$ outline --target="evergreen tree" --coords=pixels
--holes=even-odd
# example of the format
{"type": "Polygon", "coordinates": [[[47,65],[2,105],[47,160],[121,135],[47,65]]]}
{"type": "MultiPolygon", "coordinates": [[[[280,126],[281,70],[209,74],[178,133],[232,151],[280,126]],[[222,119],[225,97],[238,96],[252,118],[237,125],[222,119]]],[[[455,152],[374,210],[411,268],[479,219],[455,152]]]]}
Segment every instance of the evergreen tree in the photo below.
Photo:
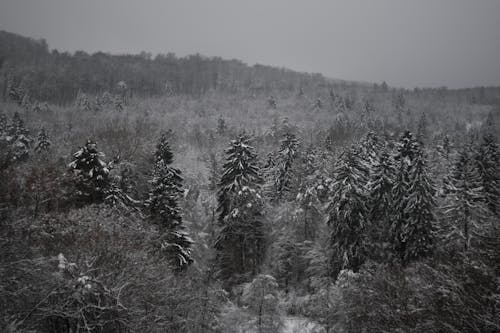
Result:
{"type": "Polygon", "coordinates": [[[277,108],[277,104],[276,100],[273,96],[269,96],[271,97],[268,100],[268,104],[270,108],[275,109],[277,108]]]}
{"type": "Polygon", "coordinates": [[[218,200],[218,206],[219,220],[221,223],[231,210],[231,198],[244,186],[256,187],[262,184],[263,180],[260,174],[257,161],[257,156],[254,152],[254,148],[250,144],[250,138],[245,135],[240,135],[237,140],[232,140],[230,148],[226,152],[226,161],[223,167],[223,174],[219,183],[218,200]]]}
{"type": "Polygon", "coordinates": [[[288,132],[281,141],[281,145],[278,154],[277,168],[274,181],[275,199],[279,200],[283,198],[292,191],[292,184],[294,177],[294,163],[297,158],[299,143],[295,135],[288,132]]]}
{"type": "Polygon", "coordinates": [[[0,114],[0,135],[4,136],[7,135],[8,121],[7,117],[4,113],[0,114]]]}
{"type": "Polygon", "coordinates": [[[37,143],[35,147],[35,151],[38,153],[45,152],[43,151],[47,151],[50,149],[51,143],[48,135],[45,129],[46,128],[42,128],[38,134],[37,143]]]}
{"type": "Polygon", "coordinates": [[[231,146],[226,152],[226,162],[223,167],[223,174],[219,184],[218,201],[219,225],[220,229],[215,244],[215,248],[217,252],[216,258],[220,276],[229,284],[239,281],[241,275],[250,274],[255,275],[261,263],[265,248],[264,226],[263,215],[264,203],[259,193],[262,180],[257,166],[256,155],[249,143],[249,137],[242,135],[235,140],[231,141],[231,146]]]}
{"type": "Polygon", "coordinates": [[[227,126],[225,120],[221,115],[218,120],[217,129],[217,133],[220,137],[221,136],[225,134],[227,130],[227,126]]]}
{"type": "Polygon", "coordinates": [[[500,216],[500,152],[495,135],[487,132],[483,137],[481,144],[480,144],[475,158],[484,193],[485,201],[488,208],[494,216],[500,216]]]}
{"type": "Polygon", "coordinates": [[[374,163],[368,187],[369,193],[369,220],[368,233],[371,239],[369,246],[373,248],[369,252],[373,258],[383,259],[386,255],[386,244],[394,209],[392,191],[394,184],[394,177],[395,173],[394,164],[391,156],[386,145],[384,145],[376,157],[377,159],[374,163]]]}
{"type": "Polygon", "coordinates": [[[30,146],[33,140],[31,138],[29,130],[25,127],[24,123],[17,111],[12,118],[11,122],[7,128],[7,134],[6,139],[11,148],[12,152],[12,159],[15,161],[20,161],[24,160],[29,156],[30,146]]]}
{"type": "Polygon", "coordinates": [[[219,271],[219,275],[229,286],[235,283],[239,283],[246,279],[248,275],[252,276],[258,273],[259,269],[264,257],[265,246],[264,203],[257,190],[243,185],[237,192],[232,195],[231,202],[231,211],[220,224],[220,229],[215,244],[215,248],[217,252],[216,258],[219,271]]]}
{"type": "Polygon", "coordinates": [[[327,210],[328,218],[327,222],[331,229],[331,245],[334,253],[336,265],[336,273],[343,269],[350,269],[357,271],[362,264],[365,256],[364,251],[365,230],[368,210],[366,203],[365,188],[367,181],[366,177],[368,172],[367,167],[361,158],[359,152],[351,148],[344,153],[344,155],[335,171],[336,175],[332,185],[333,193],[327,210]]]}
{"type": "MultiPolygon", "coordinates": [[[[180,170],[171,167],[172,159],[171,156],[169,162],[162,159],[157,160],[155,167],[153,179],[151,181],[152,188],[147,201],[151,219],[159,226],[160,232],[160,244],[161,250],[165,255],[170,264],[177,270],[181,270],[185,268],[194,261],[191,256],[191,247],[193,242],[184,229],[181,212],[177,201],[182,197],[183,190],[182,185],[182,179],[180,170]]],[[[172,156],[172,152],[167,152],[168,145],[165,141],[161,141],[159,146],[162,150],[161,152],[157,150],[157,155],[172,156]]]]}
{"type": "Polygon", "coordinates": [[[104,202],[111,184],[108,165],[101,159],[105,155],[97,150],[97,144],[91,140],[87,140],[86,144],[73,154],[73,161],[68,165],[69,171],[73,176],[75,185],[75,199],[81,204],[100,203],[104,202]]]}
{"type": "Polygon", "coordinates": [[[160,138],[156,146],[156,149],[154,154],[155,162],[157,163],[162,161],[165,165],[169,165],[173,163],[173,154],[170,147],[169,143],[169,139],[172,135],[172,133],[169,129],[169,131],[163,132],[161,133],[160,138]]]}
{"type": "Polygon", "coordinates": [[[447,191],[450,202],[445,208],[446,217],[451,221],[451,227],[453,234],[458,233],[459,237],[463,240],[463,246],[466,251],[470,247],[471,239],[474,232],[478,228],[480,223],[484,217],[484,209],[483,205],[484,199],[482,191],[481,181],[474,163],[470,146],[466,145],[459,153],[446,182],[447,191]]]}
{"type": "Polygon", "coordinates": [[[422,113],[419,119],[417,129],[417,139],[418,141],[424,143],[428,136],[428,123],[427,118],[425,113],[422,113]]]}
{"type": "Polygon", "coordinates": [[[433,243],[433,224],[435,220],[434,211],[436,204],[434,200],[435,190],[428,173],[424,153],[410,133],[406,132],[400,142],[396,158],[398,170],[393,193],[395,214],[391,228],[391,238],[395,252],[404,265],[432,253],[433,243]]]}

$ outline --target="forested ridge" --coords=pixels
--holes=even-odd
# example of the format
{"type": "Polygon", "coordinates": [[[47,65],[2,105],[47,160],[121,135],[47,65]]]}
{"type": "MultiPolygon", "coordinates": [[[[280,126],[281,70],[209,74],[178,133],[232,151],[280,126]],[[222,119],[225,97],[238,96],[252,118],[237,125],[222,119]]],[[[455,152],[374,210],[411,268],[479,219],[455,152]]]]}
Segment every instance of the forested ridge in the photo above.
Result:
{"type": "Polygon", "coordinates": [[[9,332],[278,332],[293,329],[303,332],[500,332],[500,88],[486,87],[457,90],[443,88],[397,89],[381,84],[346,82],[264,66],[247,66],[240,62],[195,56],[179,58],[173,56],[123,55],[48,52],[48,44],[3,32],[0,36],[0,56],[3,98],[0,109],[0,329],[9,332]]]}

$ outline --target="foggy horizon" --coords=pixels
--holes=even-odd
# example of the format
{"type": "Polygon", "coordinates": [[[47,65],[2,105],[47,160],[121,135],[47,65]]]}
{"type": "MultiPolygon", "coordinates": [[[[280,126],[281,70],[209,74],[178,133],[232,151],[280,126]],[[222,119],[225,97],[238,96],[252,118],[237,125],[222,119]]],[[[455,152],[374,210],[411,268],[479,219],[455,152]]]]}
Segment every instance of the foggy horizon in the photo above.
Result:
{"type": "Polygon", "coordinates": [[[476,2],[444,0],[415,2],[386,0],[375,3],[366,3],[359,1],[318,1],[306,2],[281,0],[272,2],[215,1],[208,3],[186,3],[178,1],[150,1],[138,3],[131,1],[88,1],[84,2],[50,0],[42,2],[22,0],[2,2],[0,6],[0,29],[36,39],[45,39],[51,48],[63,52],[84,51],[88,53],[103,52],[113,54],[137,54],[143,51],[154,55],[172,53],[181,56],[194,54],[240,60],[250,65],[259,64],[285,68],[300,72],[319,73],[329,78],[350,81],[377,83],[386,82],[391,86],[408,88],[445,86],[451,89],[482,86],[500,86],[500,39],[495,35],[500,29],[500,2],[483,0],[476,2]]]}

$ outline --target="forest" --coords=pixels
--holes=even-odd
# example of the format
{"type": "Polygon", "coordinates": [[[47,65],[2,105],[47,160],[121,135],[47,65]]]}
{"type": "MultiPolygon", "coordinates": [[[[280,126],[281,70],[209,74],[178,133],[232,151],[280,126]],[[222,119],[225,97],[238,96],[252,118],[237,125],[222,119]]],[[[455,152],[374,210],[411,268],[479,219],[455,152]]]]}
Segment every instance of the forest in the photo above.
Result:
{"type": "Polygon", "coordinates": [[[92,54],[50,51],[46,42],[0,31],[0,331],[5,332],[326,332],[500,332],[500,87],[400,89],[381,83],[348,82],[264,65],[249,66],[240,61],[201,56],[92,54]]]}

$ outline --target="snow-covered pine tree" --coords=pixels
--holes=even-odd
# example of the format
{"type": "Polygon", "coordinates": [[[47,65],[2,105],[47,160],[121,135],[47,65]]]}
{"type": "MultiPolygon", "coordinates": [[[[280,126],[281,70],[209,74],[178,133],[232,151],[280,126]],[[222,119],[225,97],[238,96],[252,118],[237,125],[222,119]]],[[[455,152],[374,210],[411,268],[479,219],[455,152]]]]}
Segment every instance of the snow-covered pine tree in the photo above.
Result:
{"type": "Polygon", "coordinates": [[[169,137],[173,134],[170,131],[162,133],[154,153],[155,165],[151,182],[152,187],[146,204],[149,209],[151,219],[160,227],[160,237],[161,249],[166,255],[170,264],[178,270],[182,270],[194,261],[191,256],[191,248],[193,241],[188,235],[183,224],[181,211],[177,201],[182,197],[183,191],[181,171],[171,166],[173,162],[173,155],[169,143],[169,137]]]}
{"type": "Polygon", "coordinates": [[[218,200],[218,219],[220,229],[216,238],[215,247],[217,253],[216,258],[220,276],[229,284],[239,281],[239,276],[246,274],[256,274],[263,257],[265,248],[264,225],[263,213],[264,205],[263,199],[259,193],[262,180],[257,163],[257,156],[250,145],[250,138],[245,135],[240,135],[236,140],[232,140],[230,148],[226,152],[226,162],[223,166],[223,174],[219,183],[218,200]]]}
{"type": "Polygon", "coordinates": [[[477,150],[475,158],[482,184],[486,204],[491,213],[498,217],[500,214],[500,150],[495,135],[489,131],[484,134],[481,142],[477,150]]]}
{"type": "Polygon", "coordinates": [[[9,125],[7,129],[7,141],[11,147],[12,151],[12,159],[15,161],[20,161],[24,160],[29,156],[30,146],[33,140],[31,138],[29,130],[25,127],[24,123],[17,111],[13,116],[9,125]]]}
{"type": "Polygon", "coordinates": [[[298,154],[299,142],[295,135],[291,133],[286,133],[284,137],[281,141],[281,145],[278,154],[278,159],[274,175],[275,179],[273,179],[274,189],[273,197],[277,200],[286,199],[287,195],[289,197],[293,190],[292,186],[294,178],[294,165],[298,154]]]}
{"type": "Polygon", "coordinates": [[[226,121],[225,121],[224,117],[220,116],[218,119],[217,128],[217,133],[219,136],[223,136],[226,133],[227,129],[226,121]]]}
{"type": "Polygon", "coordinates": [[[299,230],[300,240],[315,240],[319,223],[322,219],[321,213],[322,207],[321,203],[318,197],[317,187],[323,174],[321,165],[319,161],[318,153],[314,146],[310,145],[304,153],[299,155],[297,163],[297,171],[294,175],[294,186],[297,190],[295,201],[298,207],[295,216],[299,230]]]}
{"type": "MultiPolygon", "coordinates": [[[[445,208],[445,215],[449,221],[452,235],[458,234],[459,238],[463,240],[463,247],[466,251],[470,246],[474,230],[477,230],[485,214],[484,199],[481,181],[474,162],[472,150],[470,145],[465,145],[459,152],[456,160],[446,181],[446,185],[449,203],[445,208]]],[[[451,238],[448,234],[446,238],[451,238]]]]}
{"type": "Polygon", "coordinates": [[[223,174],[219,182],[218,201],[218,210],[219,215],[218,219],[221,223],[231,210],[231,199],[243,186],[260,187],[263,182],[258,165],[257,156],[253,148],[250,144],[250,137],[242,133],[236,140],[232,140],[230,148],[225,151],[226,157],[226,161],[223,166],[223,174]]]}
{"type": "Polygon", "coordinates": [[[406,242],[401,238],[404,226],[409,217],[407,213],[407,199],[409,188],[410,171],[414,162],[416,156],[419,150],[419,144],[410,131],[405,131],[400,139],[396,144],[396,152],[393,159],[394,160],[395,174],[392,192],[393,208],[389,237],[393,251],[397,258],[401,258],[405,252],[406,242]]]}
{"type": "Polygon", "coordinates": [[[379,154],[384,145],[379,137],[373,132],[368,132],[362,140],[360,144],[361,156],[364,160],[366,160],[368,165],[371,166],[369,170],[371,173],[373,165],[378,164],[379,154]]]}
{"type": "Polygon", "coordinates": [[[8,121],[7,117],[4,113],[0,114],[0,135],[7,135],[8,121]]]}
{"type": "Polygon", "coordinates": [[[428,137],[428,126],[429,126],[426,114],[422,113],[419,119],[417,127],[417,140],[420,142],[425,143],[428,137]]]}
{"type": "Polygon", "coordinates": [[[151,181],[152,186],[147,203],[149,210],[151,219],[159,226],[160,234],[160,247],[170,264],[177,270],[181,270],[185,268],[194,261],[191,256],[191,247],[193,242],[185,230],[178,201],[182,196],[183,191],[182,182],[183,181],[180,170],[174,168],[170,165],[173,161],[173,155],[169,149],[168,144],[162,136],[156,152],[157,160],[155,167],[153,179],[151,181]],[[162,156],[168,159],[160,158],[162,156]]]}
{"type": "Polygon", "coordinates": [[[51,145],[51,142],[48,135],[46,130],[42,127],[39,133],[37,138],[37,142],[35,148],[35,152],[40,153],[45,152],[49,150],[51,145]]]}
{"type": "Polygon", "coordinates": [[[450,139],[448,135],[446,134],[445,134],[441,142],[437,147],[437,150],[440,156],[446,161],[450,159],[452,151],[452,144],[450,139]]]}
{"type": "Polygon", "coordinates": [[[101,159],[105,155],[98,151],[96,142],[89,139],[86,144],[73,154],[73,161],[68,166],[69,172],[73,175],[74,179],[75,191],[74,195],[79,204],[83,204],[100,203],[104,202],[111,184],[108,165],[101,159]]]}
{"type": "Polygon", "coordinates": [[[155,163],[162,161],[167,165],[169,165],[173,163],[173,155],[169,142],[169,138],[171,138],[173,134],[171,130],[167,130],[169,131],[162,132],[160,136],[160,138],[156,146],[156,148],[154,154],[155,163]]]}
{"type": "Polygon", "coordinates": [[[216,258],[220,277],[230,286],[234,283],[241,283],[248,276],[253,276],[258,273],[261,264],[265,255],[265,246],[266,242],[264,216],[264,202],[257,189],[246,186],[242,186],[237,192],[232,194],[231,203],[231,211],[220,224],[220,228],[215,242],[216,258]]]}
{"type": "MultiPolygon", "coordinates": [[[[434,239],[433,235],[435,218],[434,211],[436,204],[434,198],[435,190],[429,174],[423,149],[417,145],[411,150],[412,154],[406,156],[407,165],[402,163],[401,153],[408,152],[404,149],[399,151],[399,171],[396,181],[394,195],[394,206],[396,210],[396,215],[391,228],[391,235],[396,253],[403,265],[405,265],[428,255],[432,252],[434,244],[434,239]],[[412,159],[408,158],[412,155],[412,159]]],[[[407,138],[403,140],[401,148],[414,146],[407,144],[412,142],[407,138]]]]}
{"type": "Polygon", "coordinates": [[[364,160],[361,159],[359,151],[351,148],[344,152],[338,166],[336,167],[334,180],[332,184],[332,188],[333,194],[330,200],[327,210],[328,217],[327,222],[331,229],[331,244],[333,252],[335,265],[335,273],[337,274],[343,269],[350,269],[356,272],[364,261],[365,255],[364,251],[365,231],[368,214],[368,209],[366,205],[366,195],[365,190],[367,183],[367,167],[364,160]]]}
{"type": "Polygon", "coordinates": [[[369,230],[368,234],[370,238],[369,247],[371,247],[370,256],[375,259],[385,259],[386,255],[387,239],[389,232],[394,209],[393,204],[393,191],[395,173],[394,162],[386,144],[380,147],[380,151],[376,154],[376,159],[371,169],[370,180],[368,185],[369,197],[369,223],[367,229],[369,230]]]}

